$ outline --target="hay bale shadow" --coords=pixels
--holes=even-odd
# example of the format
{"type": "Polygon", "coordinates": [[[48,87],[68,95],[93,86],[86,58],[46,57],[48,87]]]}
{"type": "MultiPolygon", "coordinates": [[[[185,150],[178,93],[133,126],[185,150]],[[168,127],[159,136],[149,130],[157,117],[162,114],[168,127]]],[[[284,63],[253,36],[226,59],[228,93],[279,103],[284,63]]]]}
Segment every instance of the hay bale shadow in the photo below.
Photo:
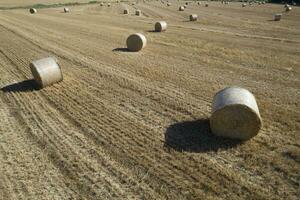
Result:
{"type": "Polygon", "coordinates": [[[6,86],[2,88],[1,87],[1,91],[6,92],[4,93],[11,92],[28,92],[36,90],[39,90],[40,88],[36,83],[34,79],[29,79],[31,80],[27,80],[16,83],[6,86]]]}
{"type": "Polygon", "coordinates": [[[195,152],[199,153],[200,152],[217,151],[223,149],[229,149],[237,146],[243,142],[239,140],[228,139],[224,138],[215,136],[211,133],[209,122],[209,119],[201,119],[199,120],[191,121],[187,121],[173,124],[169,126],[165,134],[165,147],[173,149],[177,151],[195,152]]]}
{"type": "Polygon", "coordinates": [[[116,48],[111,51],[116,52],[125,52],[134,53],[134,51],[131,51],[127,48],[116,48]]]}

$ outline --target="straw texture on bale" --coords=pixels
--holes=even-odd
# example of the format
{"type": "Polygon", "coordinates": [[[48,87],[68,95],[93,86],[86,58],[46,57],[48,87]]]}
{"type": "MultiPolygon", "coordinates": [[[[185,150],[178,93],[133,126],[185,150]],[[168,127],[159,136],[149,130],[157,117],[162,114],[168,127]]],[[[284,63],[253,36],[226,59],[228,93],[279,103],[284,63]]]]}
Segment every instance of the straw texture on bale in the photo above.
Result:
{"type": "Polygon", "coordinates": [[[59,82],[63,80],[63,77],[62,72],[59,65],[58,64],[56,58],[50,57],[46,58],[45,58],[31,62],[30,64],[30,68],[33,76],[37,84],[42,88],[53,84],[59,82]]]}
{"type": "Polygon", "coordinates": [[[180,6],[179,9],[179,11],[184,11],[185,8],[182,6],[180,6]]]}
{"type": "Polygon", "coordinates": [[[123,11],[124,14],[129,14],[129,10],[128,9],[124,9],[124,13],[123,11]]]}
{"type": "Polygon", "coordinates": [[[262,125],[262,122],[257,104],[255,98],[252,93],[245,89],[236,87],[228,87],[218,92],[214,97],[212,107],[212,114],[210,120],[210,125],[212,133],[218,136],[226,137],[234,139],[247,140],[257,135],[262,125]]]}
{"type": "Polygon", "coordinates": [[[136,33],[131,35],[127,38],[126,44],[127,42],[127,47],[129,51],[139,51],[145,47],[147,43],[146,37],[142,34],[140,33],[136,33]]]}
{"type": "Polygon", "coordinates": [[[274,21],[280,21],[282,16],[282,14],[280,12],[279,14],[275,14],[274,17],[274,21]]]}
{"type": "Polygon", "coordinates": [[[64,12],[67,13],[71,12],[70,11],[70,9],[68,8],[64,8],[64,12]]]}
{"type": "Polygon", "coordinates": [[[140,16],[141,16],[141,10],[136,10],[135,15],[140,16]]]}
{"type": "Polygon", "coordinates": [[[190,21],[197,21],[198,16],[196,15],[198,14],[191,14],[190,17],[190,21]]]}
{"type": "Polygon", "coordinates": [[[164,21],[158,21],[160,22],[156,22],[155,25],[155,31],[158,32],[166,31],[167,27],[167,23],[164,21]]]}
{"type": "Polygon", "coordinates": [[[37,13],[37,10],[34,8],[30,8],[30,10],[29,10],[31,14],[33,14],[37,13]]]}

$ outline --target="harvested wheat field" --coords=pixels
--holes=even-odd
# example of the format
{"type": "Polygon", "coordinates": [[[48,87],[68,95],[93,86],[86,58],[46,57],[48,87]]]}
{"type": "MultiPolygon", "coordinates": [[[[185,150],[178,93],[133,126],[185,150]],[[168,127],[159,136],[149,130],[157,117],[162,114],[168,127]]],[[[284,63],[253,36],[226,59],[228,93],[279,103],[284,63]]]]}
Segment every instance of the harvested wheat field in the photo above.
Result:
{"type": "MultiPolygon", "coordinates": [[[[140,1],[134,5],[130,2],[117,3],[112,1],[111,6],[96,4],[69,6],[71,13],[65,14],[62,7],[39,9],[33,16],[28,9],[0,10],[0,199],[171,199],[297,199],[300,195],[300,99],[300,7],[294,7],[289,13],[285,13],[283,5],[267,4],[242,7],[242,3],[232,3],[225,5],[220,2],[209,2],[209,8],[191,1],[184,11],[178,11],[179,6],[184,5],[185,1],[171,1],[170,7],[158,1],[140,1]],[[259,134],[248,141],[242,142],[213,136],[210,130],[209,121],[214,94],[227,86],[239,86],[247,89],[255,95],[263,123],[259,134]],[[50,56],[56,57],[63,73],[63,81],[41,89],[36,89],[29,66],[32,61],[50,56]],[[129,52],[126,48],[126,38],[133,33],[141,33],[147,38],[147,46],[138,52],[129,52]],[[167,21],[168,30],[160,33],[154,32],[154,24],[158,21],[167,21]],[[281,21],[272,21],[275,13],[283,13],[281,21]],[[190,14],[198,14],[198,21],[189,22],[190,14]],[[134,16],[137,9],[141,10],[141,16],[134,16]],[[127,7],[130,14],[122,14],[127,7]]],[[[3,0],[0,5],[8,4],[15,1],[3,0]]]]}

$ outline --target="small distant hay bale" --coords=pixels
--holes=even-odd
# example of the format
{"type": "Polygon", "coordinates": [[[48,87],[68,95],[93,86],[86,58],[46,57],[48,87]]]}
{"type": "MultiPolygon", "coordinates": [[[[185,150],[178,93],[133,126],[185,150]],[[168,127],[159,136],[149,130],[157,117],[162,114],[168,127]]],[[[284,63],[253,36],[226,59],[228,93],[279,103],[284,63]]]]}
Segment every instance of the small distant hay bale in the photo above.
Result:
{"type": "Polygon", "coordinates": [[[137,3],[133,2],[132,5],[135,5],[137,3]]]}
{"type": "Polygon", "coordinates": [[[167,23],[164,21],[158,21],[160,22],[156,22],[155,25],[155,31],[158,32],[166,31],[167,27],[167,23]]]}
{"type": "Polygon", "coordinates": [[[137,33],[133,34],[128,37],[126,42],[128,50],[130,51],[134,51],[135,52],[139,51],[145,47],[147,43],[146,37],[142,34],[140,33],[137,33]]]}
{"type": "Polygon", "coordinates": [[[209,5],[210,4],[205,4],[205,7],[208,7],[209,5]]]}
{"type": "Polygon", "coordinates": [[[167,3],[167,6],[171,6],[171,3],[167,3]]]}
{"type": "Polygon", "coordinates": [[[103,6],[105,4],[102,2],[101,1],[100,6],[103,6]]]}
{"type": "Polygon", "coordinates": [[[124,13],[123,11],[124,14],[129,14],[129,9],[124,9],[124,13]]]}
{"type": "Polygon", "coordinates": [[[274,21],[280,21],[282,17],[282,14],[280,13],[278,13],[274,15],[274,21]]]}
{"type": "Polygon", "coordinates": [[[184,11],[185,7],[184,6],[180,6],[179,9],[179,11],[184,11]]]}
{"type": "Polygon", "coordinates": [[[197,21],[198,17],[197,14],[192,14],[189,16],[190,20],[191,21],[197,21]]]}
{"type": "Polygon", "coordinates": [[[244,3],[243,2],[242,7],[246,7],[246,4],[244,3]]]}
{"type": "Polygon", "coordinates": [[[188,5],[188,2],[186,2],[185,5],[188,5]]]}
{"type": "Polygon", "coordinates": [[[289,6],[287,7],[286,8],[286,12],[288,12],[292,10],[292,8],[293,7],[289,6]]]}
{"type": "Polygon", "coordinates": [[[71,12],[70,11],[70,9],[68,8],[64,8],[64,12],[67,13],[71,12]]]}
{"type": "Polygon", "coordinates": [[[36,14],[37,12],[38,11],[34,8],[30,8],[30,10],[29,10],[31,14],[36,14]]]}
{"type": "Polygon", "coordinates": [[[111,3],[108,3],[107,6],[110,7],[111,5],[111,3]]]}
{"type": "Polygon", "coordinates": [[[201,2],[197,2],[198,5],[201,5],[201,2]]]}
{"type": "Polygon", "coordinates": [[[59,66],[56,58],[52,57],[49,57],[31,62],[29,66],[30,66],[31,71],[34,78],[34,79],[38,85],[42,88],[53,84],[59,82],[63,80],[63,77],[62,72],[60,66],[59,66]]]}
{"type": "Polygon", "coordinates": [[[141,16],[141,10],[136,10],[135,13],[135,15],[140,16],[141,16]]]}
{"type": "Polygon", "coordinates": [[[237,87],[229,87],[220,91],[215,95],[213,99],[212,110],[212,114],[210,118],[210,126],[213,134],[220,136],[234,139],[247,140],[257,135],[262,126],[262,122],[258,107],[254,96],[252,93],[245,89],[237,87]]]}

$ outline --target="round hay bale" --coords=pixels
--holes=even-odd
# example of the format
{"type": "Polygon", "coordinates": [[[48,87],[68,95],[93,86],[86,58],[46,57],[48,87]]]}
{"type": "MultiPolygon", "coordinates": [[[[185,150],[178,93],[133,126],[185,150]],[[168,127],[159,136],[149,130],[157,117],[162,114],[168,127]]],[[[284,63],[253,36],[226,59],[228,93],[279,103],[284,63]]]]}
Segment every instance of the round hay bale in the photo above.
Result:
{"type": "Polygon", "coordinates": [[[111,3],[108,3],[107,6],[110,7],[111,5],[111,3]]]}
{"type": "Polygon", "coordinates": [[[292,8],[293,7],[289,6],[287,7],[286,8],[286,12],[288,12],[292,10],[292,8]]]}
{"type": "Polygon", "coordinates": [[[34,8],[30,8],[30,10],[29,10],[31,14],[36,14],[37,12],[38,11],[34,8]]]}
{"type": "Polygon", "coordinates": [[[129,14],[129,9],[124,9],[124,13],[123,11],[124,14],[129,14]]]}
{"type": "Polygon", "coordinates": [[[198,5],[201,5],[201,2],[197,2],[198,5]]]}
{"type": "Polygon", "coordinates": [[[205,4],[205,7],[208,7],[209,5],[210,4],[205,4]]]}
{"type": "Polygon", "coordinates": [[[64,8],[64,12],[67,13],[71,12],[70,11],[70,9],[68,8],[64,8]]]}
{"type": "Polygon", "coordinates": [[[262,122],[258,107],[254,95],[246,89],[235,87],[228,87],[218,92],[214,97],[212,107],[212,114],[210,118],[210,126],[213,134],[219,136],[226,137],[234,139],[247,140],[257,135],[262,125],[262,122]]]}
{"type": "Polygon", "coordinates": [[[131,51],[135,51],[133,52],[139,51],[145,47],[147,43],[146,37],[142,34],[140,33],[137,33],[133,34],[128,37],[126,42],[128,50],[131,51]]]}
{"type": "Polygon", "coordinates": [[[190,17],[190,21],[197,21],[198,16],[196,15],[198,14],[191,14],[190,17]]]}
{"type": "Polygon", "coordinates": [[[274,16],[274,21],[280,21],[282,17],[282,14],[280,13],[276,14],[274,16]]]}
{"type": "Polygon", "coordinates": [[[31,62],[30,64],[30,68],[33,76],[37,84],[42,88],[53,84],[59,82],[63,80],[63,77],[61,69],[57,62],[57,59],[52,57],[47,57],[49,58],[45,58],[31,62]]]}
{"type": "Polygon", "coordinates": [[[102,2],[101,1],[100,6],[103,6],[105,4],[102,2]]]}
{"type": "Polygon", "coordinates": [[[188,5],[188,2],[186,2],[185,5],[188,5]]]}
{"type": "Polygon", "coordinates": [[[158,32],[166,31],[167,27],[167,23],[164,21],[158,21],[160,22],[156,22],[155,25],[155,31],[158,32]]]}
{"type": "Polygon", "coordinates": [[[171,3],[167,3],[167,6],[171,6],[171,3]]]}
{"type": "Polygon", "coordinates": [[[135,15],[140,16],[141,16],[141,10],[136,10],[135,15]]]}
{"type": "Polygon", "coordinates": [[[242,3],[242,7],[246,7],[246,6],[245,2],[243,5],[242,3]]]}
{"type": "Polygon", "coordinates": [[[179,11],[184,11],[185,7],[184,6],[180,6],[179,9],[179,11]]]}

